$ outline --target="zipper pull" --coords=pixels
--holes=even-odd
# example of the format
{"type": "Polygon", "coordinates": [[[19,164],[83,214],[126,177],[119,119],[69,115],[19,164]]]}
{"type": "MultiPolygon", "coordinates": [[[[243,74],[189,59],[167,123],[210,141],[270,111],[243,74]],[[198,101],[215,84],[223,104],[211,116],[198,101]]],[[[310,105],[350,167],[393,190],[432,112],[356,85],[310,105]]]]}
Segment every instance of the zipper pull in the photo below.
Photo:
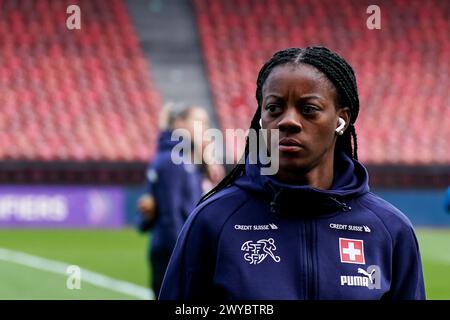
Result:
{"type": "Polygon", "coordinates": [[[278,206],[276,202],[275,201],[271,201],[270,204],[270,209],[271,213],[272,213],[276,214],[278,211],[278,206]]]}
{"type": "Polygon", "coordinates": [[[332,197],[330,197],[330,199],[337,203],[344,212],[348,212],[351,211],[352,208],[345,203],[343,202],[338,201],[336,198],[332,197]]]}
{"type": "Polygon", "coordinates": [[[352,210],[352,208],[345,203],[341,203],[343,204],[342,210],[346,212],[348,212],[352,210]]]}

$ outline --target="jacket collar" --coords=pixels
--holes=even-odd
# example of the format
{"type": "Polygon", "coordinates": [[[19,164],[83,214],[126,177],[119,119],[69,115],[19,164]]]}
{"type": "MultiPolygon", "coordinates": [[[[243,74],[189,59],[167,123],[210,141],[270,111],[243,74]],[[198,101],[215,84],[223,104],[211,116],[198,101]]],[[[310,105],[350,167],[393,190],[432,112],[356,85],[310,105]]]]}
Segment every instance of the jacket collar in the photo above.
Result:
{"type": "Polygon", "coordinates": [[[273,176],[261,175],[261,164],[250,164],[247,157],[244,175],[240,177],[235,181],[235,185],[250,192],[261,195],[266,198],[270,195],[270,205],[272,213],[288,213],[301,211],[303,215],[312,215],[323,214],[338,210],[350,211],[351,207],[348,205],[348,201],[365,193],[369,192],[368,179],[368,173],[364,166],[357,161],[352,159],[342,152],[340,152],[335,156],[334,173],[334,178],[331,188],[327,190],[323,190],[311,187],[308,185],[292,185],[283,183],[279,181],[273,176]]]}

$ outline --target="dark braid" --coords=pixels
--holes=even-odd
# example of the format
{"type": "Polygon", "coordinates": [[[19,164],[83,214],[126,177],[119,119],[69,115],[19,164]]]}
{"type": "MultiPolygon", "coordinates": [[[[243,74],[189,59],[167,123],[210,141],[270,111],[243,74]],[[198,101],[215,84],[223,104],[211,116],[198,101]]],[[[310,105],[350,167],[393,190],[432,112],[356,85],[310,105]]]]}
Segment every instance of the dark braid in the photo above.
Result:
{"type": "Polygon", "coordinates": [[[350,132],[353,138],[353,158],[356,160],[358,160],[357,150],[358,148],[357,141],[357,137],[356,130],[353,124],[350,127],[350,132]]]}
{"type": "MultiPolygon", "coordinates": [[[[355,74],[351,66],[342,58],[330,50],[324,47],[308,47],[306,48],[291,48],[276,52],[263,66],[260,71],[257,79],[256,98],[258,107],[251,122],[250,129],[256,130],[260,129],[259,121],[261,117],[262,99],[263,101],[262,92],[263,86],[270,73],[274,67],[290,63],[293,64],[307,64],[313,66],[326,75],[336,88],[338,97],[337,108],[348,107],[350,110],[350,123],[348,128],[343,135],[338,137],[337,141],[336,148],[343,151],[351,157],[357,160],[357,138],[354,124],[357,118],[359,111],[359,101],[355,74]]],[[[215,187],[209,192],[201,198],[200,203],[215,193],[233,183],[236,178],[242,175],[245,171],[245,160],[249,153],[249,139],[247,136],[245,149],[244,153],[240,161],[224,179],[215,187]]]]}

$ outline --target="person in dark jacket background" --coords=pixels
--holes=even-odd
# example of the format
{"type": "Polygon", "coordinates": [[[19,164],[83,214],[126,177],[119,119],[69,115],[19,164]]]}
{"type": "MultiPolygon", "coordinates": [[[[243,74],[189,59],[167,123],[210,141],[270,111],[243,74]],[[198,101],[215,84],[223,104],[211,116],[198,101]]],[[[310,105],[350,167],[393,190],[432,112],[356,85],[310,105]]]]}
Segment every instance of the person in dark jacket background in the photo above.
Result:
{"type": "MultiPolygon", "coordinates": [[[[172,149],[181,142],[178,140],[172,141],[172,132],[177,129],[184,129],[190,134],[182,139],[181,143],[194,144],[193,137],[194,123],[201,124],[201,129],[206,130],[209,125],[208,115],[202,107],[169,104],[162,110],[160,123],[161,131],[159,138],[156,156],[149,165],[147,172],[147,191],[140,199],[138,204],[140,213],[138,220],[138,228],[142,231],[151,231],[151,242],[149,246],[149,257],[152,273],[152,287],[156,296],[158,295],[165,271],[171,254],[182,227],[188,217],[203,194],[203,180],[208,177],[206,168],[192,163],[192,154],[183,154],[187,159],[181,164],[175,164],[172,160],[172,149]]],[[[194,153],[195,148],[191,147],[194,153]]]]}
{"type": "Polygon", "coordinates": [[[359,101],[355,75],[350,65],[335,53],[324,47],[288,48],[276,53],[259,71],[256,93],[258,107],[251,123],[251,129],[279,129],[279,171],[272,176],[261,174],[262,164],[249,162],[249,138],[244,156],[245,162],[236,166],[215,188],[205,195],[184,226],[176,245],[165,276],[159,298],[187,300],[196,299],[210,300],[251,299],[425,299],[425,293],[420,253],[413,227],[405,215],[387,202],[370,192],[367,171],[357,160],[357,145],[355,124],[359,111],[359,101]]]}

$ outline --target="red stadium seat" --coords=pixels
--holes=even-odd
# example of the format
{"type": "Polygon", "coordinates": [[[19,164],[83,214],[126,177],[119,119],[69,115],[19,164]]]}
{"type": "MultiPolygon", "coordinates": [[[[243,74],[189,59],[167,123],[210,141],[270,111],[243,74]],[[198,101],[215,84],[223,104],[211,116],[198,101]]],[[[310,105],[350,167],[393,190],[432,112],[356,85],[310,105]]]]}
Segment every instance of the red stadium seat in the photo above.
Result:
{"type": "Polygon", "coordinates": [[[83,8],[82,31],[68,31],[65,26],[67,16],[65,8],[73,2],[68,0],[56,1],[31,0],[27,1],[2,0],[2,16],[8,19],[0,19],[0,51],[2,55],[2,65],[0,69],[0,77],[4,100],[0,100],[0,124],[7,123],[0,135],[2,144],[0,159],[57,160],[83,161],[90,160],[117,161],[148,161],[155,146],[157,127],[156,117],[160,104],[160,98],[151,81],[147,65],[126,9],[123,0],[101,1],[80,0],[76,2],[83,8]]]}
{"type": "Polygon", "coordinates": [[[313,45],[324,45],[339,52],[353,65],[357,74],[360,93],[361,111],[357,126],[361,142],[360,155],[362,161],[370,163],[400,163],[411,164],[450,163],[450,143],[445,143],[450,135],[449,80],[450,58],[449,23],[450,2],[436,0],[426,1],[394,1],[384,0],[376,2],[382,9],[382,29],[378,31],[368,30],[365,25],[367,16],[365,12],[371,1],[333,0],[316,1],[298,0],[269,0],[257,1],[235,0],[195,0],[194,5],[210,84],[220,122],[222,128],[248,128],[256,106],[254,95],[257,72],[263,63],[273,52],[286,47],[313,45]]]}

